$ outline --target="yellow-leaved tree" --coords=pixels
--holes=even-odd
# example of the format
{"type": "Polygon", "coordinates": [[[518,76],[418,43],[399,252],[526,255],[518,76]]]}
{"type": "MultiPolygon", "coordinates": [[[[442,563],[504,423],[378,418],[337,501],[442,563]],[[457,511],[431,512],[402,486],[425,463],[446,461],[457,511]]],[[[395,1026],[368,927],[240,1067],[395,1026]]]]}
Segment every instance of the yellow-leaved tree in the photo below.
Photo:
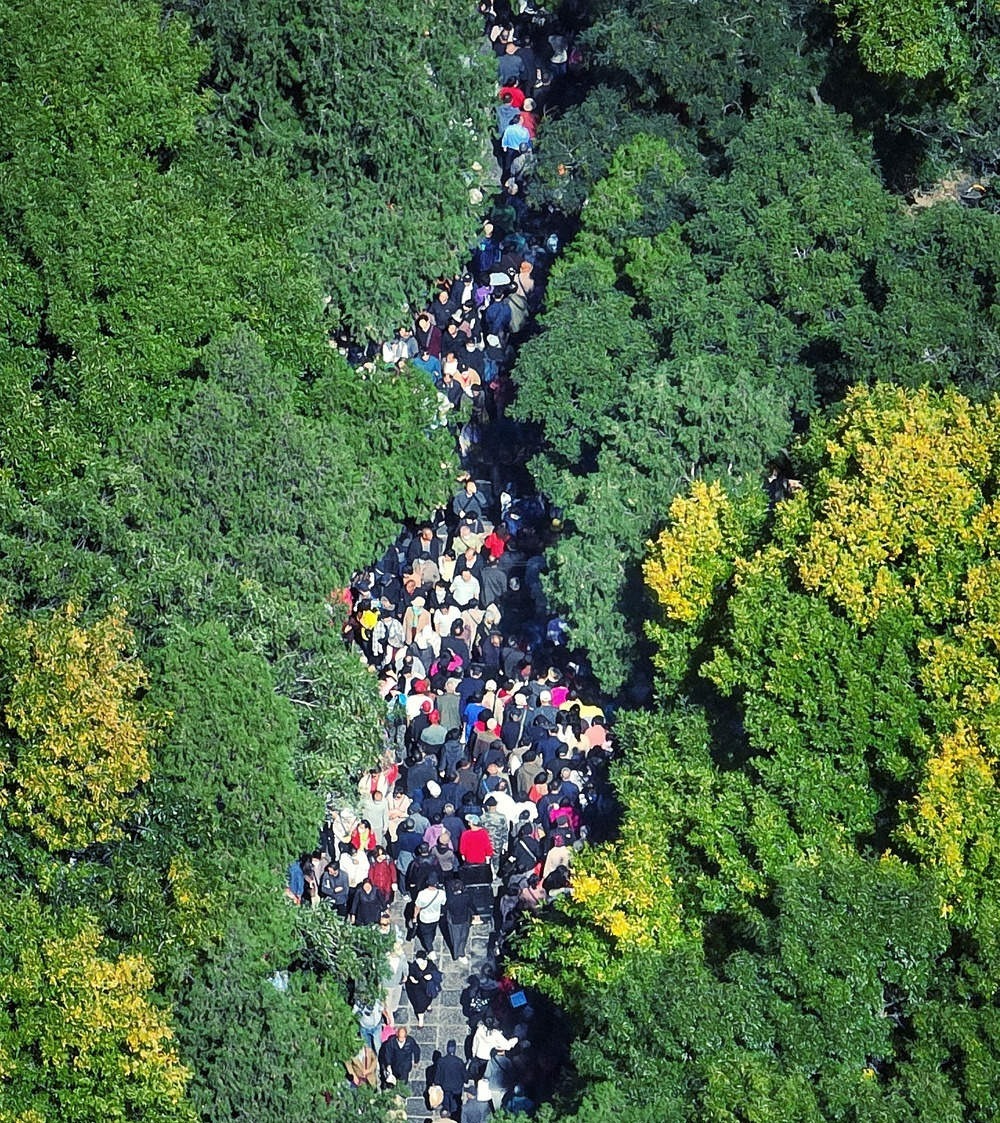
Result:
{"type": "Polygon", "coordinates": [[[821,859],[878,877],[916,878],[936,917],[973,940],[993,978],[1000,978],[1000,833],[1000,498],[1000,398],[978,404],[955,392],[881,385],[854,388],[834,416],[814,420],[811,436],[792,451],[803,487],[769,511],[761,488],[698,482],[670,505],[662,532],[650,545],[643,573],[660,618],[646,622],[657,672],[662,712],[621,717],[618,729],[628,753],[611,776],[622,811],[619,843],[594,849],[576,865],[572,898],[558,903],[559,919],[532,926],[525,942],[525,977],[556,974],[560,1000],[585,1005],[582,987],[558,974],[564,962],[599,986],[635,971],[633,959],[714,939],[719,915],[756,933],[764,929],[760,901],[772,909],[779,890],[821,859]]]}
{"type": "Polygon", "coordinates": [[[736,522],[732,500],[719,482],[707,483],[696,479],[687,495],[678,496],[672,501],[669,511],[670,526],[662,532],[656,541],[647,543],[649,553],[643,568],[646,584],[654,595],[667,619],[685,624],[695,624],[701,621],[714,602],[719,586],[733,574],[733,558],[744,542],[736,522]]]}
{"type": "Polygon", "coordinates": [[[28,893],[0,900],[0,1123],[95,1123],[193,1123],[194,1113],[184,1097],[189,1076],[173,1047],[166,1013],[149,1002],[153,973],[142,956],[125,954],[115,957],[102,953],[102,939],[96,923],[84,913],[71,912],[56,916],[28,893]]]}
{"type": "Polygon", "coordinates": [[[5,608],[0,615],[0,813],[9,827],[26,833],[48,850],[78,850],[121,837],[124,823],[138,809],[137,787],[149,778],[149,751],[153,730],[136,699],[146,682],[146,673],[132,653],[132,636],[120,609],[86,626],[78,607],[71,604],[47,616],[21,619],[5,608]]]}
{"type": "Polygon", "coordinates": [[[859,387],[848,396],[844,419],[833,428],[826,440],[826,463],[819,469],[813,490],[815,518],[807,540],[799,546],[796,561],[799,577],[807,590],[826,597],[864,628],[891,607],[915,612],[933,625],[962,620],[965,611],[964,588],[970,569],[988,560],[997,513],[991,490],[994,467],[1000,454],[1000,414],[996,402],[975,404],[953,390],[941,393],[881,386],[872,391],[859,387]]]}

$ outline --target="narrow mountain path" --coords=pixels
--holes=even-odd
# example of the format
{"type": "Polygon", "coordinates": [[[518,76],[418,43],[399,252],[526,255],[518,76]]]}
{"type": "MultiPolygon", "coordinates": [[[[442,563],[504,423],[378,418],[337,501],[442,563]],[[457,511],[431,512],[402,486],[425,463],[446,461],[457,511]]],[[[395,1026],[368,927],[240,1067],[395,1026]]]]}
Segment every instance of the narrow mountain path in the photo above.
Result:
{"type": "MultiPolygon", "coordinates": [[[[521,1112],[549,1097],[567,1045],[560,1035],[533,1032],[534,1004],[513,1005],[503,974],[504,943],[521,914],[569,890],[572,847],[581,846],[594,822],[605,757],[613,749],[584,659],[564,648],[562,623],[548,611],[540,580],[545,548],[554,538],[552,518],[524,464],[536,447],[532,432],[507,418],[504,410],[517,391],[510,376],[519,343],[529,332],[559,240],[551,215],[530,208],[531,142],[537,122],[536,102],[555,106],[571,50],[571,36],[548,11],[531,5],[514,20],[507,5],[496,4],[487,20],[485,48],[496,51],[501,94],[498,115],[498,195],[466,273],[445,286],[415,323],[382,346],[383,361],[412,363],[435,382],[443,419],[456,437],[464,478],[449,509],[432,514],[425,527],[406,527],[397,542],[350,590],[353,640],[379,677],[387,700],[401,705],[387,732],[401,771],[387,797],[404,790],[414,797],[413,811],[427,816],[413,837],[436,838],[435,823],[456,824],[455,849],[468,829],[487,829],[498,853],[491,888],[471,929],[466,963],[453,960],[439,926],[432,956],[444,980],[419,1027],[404,988],[393,1018],[420,1046],[421,1059],[408,1078],[407,1120],[446,1118],[426,1101],[436,1063],[452,1040],[469,1064],[466,1093],[478,1099],[462,1114],[478,1120],[494,1105],[521,1112]],[[515,1046],[477,1063],[470,1053],[475,1026],[488,1016],[515,1046]],[[468,1000],[490,976],[502,981],[491,1006],[473,1011],[468,1000]],[[450,737],[475,775],[446,763],[450,737]],[[447,729],[441,712],[460,716],[460,730],[447,729]]],[[[410,964],[418,947],[405,916],[437,857],[430,847],[413,862],[423,873],[408,895],[401,886],[390,912],[410,964]]],[[[461,866],[441,865],[441,887],[476,863],[463,854],[461,866]]]]}

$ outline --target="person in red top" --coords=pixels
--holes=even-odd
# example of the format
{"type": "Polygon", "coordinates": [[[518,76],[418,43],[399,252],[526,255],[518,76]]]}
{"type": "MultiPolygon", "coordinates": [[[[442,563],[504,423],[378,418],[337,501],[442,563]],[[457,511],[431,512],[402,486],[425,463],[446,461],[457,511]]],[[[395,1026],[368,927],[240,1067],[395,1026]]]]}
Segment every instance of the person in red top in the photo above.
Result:
{"type": "Polygon", "coordinates": [[[459,853],[465,864],[476,865],[488,862],[494,856],[494,848],[488,831],[482,827],[479,816],[471,815],[466,818],[468,826],[462,833],[459,843],[459,853]]]}
{"type": "Polygon", "coordinates": [[[548,793],[548,787],[549,775],[547,770],[536,774],[534,781],[528,790],[527,797],[530,801],[537,804],[541,798],[548,793]]]}
{"type": "Polygon", "coordinates": [[[516,85],[507,85],[500,88],[499,95],[500,100],[504,100],[504,94],[510,94],[510,103],[515,109],[520,110],[524,104],[525,100],[525,93],[516,85]]]}
{"type": "Polygon", "coordinates": [[[538,124],[538,115],[535,109],[535,101],[529,97],[523,100],[520,118],[520,122],[527,130],[532,141],[536,139],[538,124]]]}
{"type": "Polygon", "coordinates": [[[442,332],[433,321],[428,311],[421,311],[415,321],[414,335],[419,346],[426,349],[431,355],[440,358],[442,339],[442,332]]]}
{"type": "Polygon", "coordinates": [[[362,850],[366,852],[374,851],[377,844],[377,840],[369,822],[362,818],[352,833],[350,841],[355,850],[362,850]]]}
{"type": "Polygon", "coordinates": [[[376,846],[369,867],[369,879],[375,888],[380,891],[387,902],[391,903],[397,890],[398,884],[398,875],[395,865],[389,857],[383,846],[376,846]]]}
{"type": "Polygon", "coordinates": [[[495,560],[500,558],[505,551],[507,542],[510,536],[503,524],[491,530],[484,540],[483,545],[484,549],[488,552],[490,557],[495,560]]]}

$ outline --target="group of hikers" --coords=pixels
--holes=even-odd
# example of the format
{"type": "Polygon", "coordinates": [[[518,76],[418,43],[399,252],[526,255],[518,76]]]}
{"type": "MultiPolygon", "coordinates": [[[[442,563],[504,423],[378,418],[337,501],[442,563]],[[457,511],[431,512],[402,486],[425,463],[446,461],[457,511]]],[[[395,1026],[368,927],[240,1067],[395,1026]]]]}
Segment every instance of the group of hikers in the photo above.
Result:
{"type": "Polygon", "coordinates": [[[351,798],[332,801],[316,851],[290,866],[287,893],[298,904],[332,908],[349,923],[376,927],[392,939],[385,996],[355,1004],[362,1044],[346,1068],[353,1084],[404,1085],[421,1059],[417,1034],[444,984],[439,955],[469,966],[472,930],[489,934],[487,955],[463,993],[470,1029],[466,1042],[450,1041],[435,1062],[427,1103],[443,1119],[474,1123],[499,1108],[531,1115],[542,1089],[527,1037],[532,1010],[522,991],[498,969],[506,939],[522,916],[571,890],[574,851],[606,816],[604,777],[615,745],[585,663],[564,646],[565,625],[548,613],[540,579],[555,515],[535,492],[518,456],[519,433],[503,412],[513,393],[509,371],[514,341],[534,307],[556,236],[537,231],[525,202],[538,121],[554,82],[573,62],[572,38],[552,15],[529,1],[484,0],[485,40],[497,56],[498,92],[495,145],[500,191],[464,274],[441,285],[431,305],[381,347],[382,362],[415,366],[433,382],[440,404],[440,422],[455,430],[463,469],[450,504],[421,525],[407,529],[371,569],[356,574],[342,597],[346,610],[342,638],[375,672],[386,707],[386,747],[380,766],[363,776],[351,798]],[[404,993],[414,1023],[399,1014],[404,993]]]}

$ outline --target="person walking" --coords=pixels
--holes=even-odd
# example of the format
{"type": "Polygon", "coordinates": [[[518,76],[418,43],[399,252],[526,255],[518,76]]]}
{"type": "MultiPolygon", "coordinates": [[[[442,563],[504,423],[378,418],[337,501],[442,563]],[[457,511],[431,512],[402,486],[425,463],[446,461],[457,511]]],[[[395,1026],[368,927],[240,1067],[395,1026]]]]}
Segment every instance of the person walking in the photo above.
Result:
{"type": "Polygon", "coordinates": [[[513,1063],[505,1049],[498,1048],[493,1050],[485,1069],[484,1078],[488,1084],[494,1111],[498,1110],[514,1084],[514,1070],[513,1063]]]}
{"type": "Polygon", "coordinates": [[[381,892],[387,904],[391,903],[398,888],[398,872],[394,864],[383,846],[379,845],[375,849],[372,855],[369,870],[369,878],[374,886],[381,892]]]}
{"type": "Polygon", "coordinates": [[[356,1054],[349,1060],[345,1064],[350,1081],[356,1087],[366,1084],[374,1087],[378,1087],[378,1073],[379,1065],[377,1053],[367,1044],[363,1044],[356,1054]]]}
{"type": "Polygon", "coordinates": [[[417,951],[414,961],[410,965],[406,981],[406,992],[417,1019],[418,1027],[424,1027],[424,1017],[432,1002],[441,993],[442,975],[436,965],[430,961],[426,952],[422,949],[417,951]]]}
{"type": "Polygon", "coordinates": [[[480,1068],[484,1067],[498,1049],[504,1053],[516,1046],[519,1039],[515,1036],[508,1038],[499,1027],[495,1018],[488,1015],[478,1025],[471,1044],[471,1051],[474,1060],[480,1063],[480,1068]]]}
{"type": "Polygon", "coordinates": [[[403,940],[398,937],[392,949],[387,955],[388,977],[386,983],[386,992],[384,1002],[384,1015],[387,1026],[395,1026],[395,1013],[400,1004],[404,982],[408,971],[408,966],[404,950],[403,940]]]}
{"type": "Polygon", "coordinates": [[[446,902],[446,893],[440,886],[437,870],[432,870],[428,875],[427,884],[417,894],[414,900],[414,911],[413,915],[417,936],[424,951],[429,953],[433,950],[435,938],[442,912],[446,902]]]}
{"type": "Polygon", "coordinates": [[[464,1088],[461,1116],[462,1123],[486,1123],[492,1111],[492,1104],[487,1089],[484,1093],[483,1099],[479,1099],[477,1084],[472,1082],[464,1088]]]}
{"type": "Polygon", "coordinates": [[[457,1042],[453,1038],[447,1042],[445,1054],[439,1058],[434,1070],[434,1081],[443,1091],[442,1109],[446,1115],[457,1116],[461,1107],[462,1095],[467,1073],[467,1067],[464,1060],[457,1056],[457,1042]]]}
{"type": "Polygon", "coordinates": [[[444,914],[447,928],[447,942],[453,960],[468,964],[467,946],[473,917],[473,904],[471,895],[466,892],[464,884],[460,878],[454,878],[449,884],[444,914]]]}
{"type": "Polygon", "coordinates": [[[333,860],[328,863],[319,883],[319,891],[320,899],[335,909],[340,916],[346,918],[348,909],[349,891],[349,880],[346,873],[341,868],[339,862],[333,860]]]}
{"type": "Polygon", "coordinates": [[[390,1086],[400,1082],[407,1082],[415,1064],[419,1063],[421,1054],[419,1044],[409,1036],[406,1026],[398,1026],[394,1035],[387,1038],[380,1051],[380,1060],[385,1084],[390,1086]]]}
{"type": "Polygon", "coordinates": [[[352,924],[365,927],[377,924],[388,902],[384,896],[373,884],[369,877],[365,877],[362,883],[356,891],[349,909],[349,917],[352,924]]]}
{"type": "Polygon", "coordinates": [[[379,1001],[374,1001],[366,1002],[356,1002],[353,1011],[358,1020],[360,1033],[364,1044],[377,1053],[381,1045],[381,1029],[383,1018],[383,1004],[379,1001]]]}

